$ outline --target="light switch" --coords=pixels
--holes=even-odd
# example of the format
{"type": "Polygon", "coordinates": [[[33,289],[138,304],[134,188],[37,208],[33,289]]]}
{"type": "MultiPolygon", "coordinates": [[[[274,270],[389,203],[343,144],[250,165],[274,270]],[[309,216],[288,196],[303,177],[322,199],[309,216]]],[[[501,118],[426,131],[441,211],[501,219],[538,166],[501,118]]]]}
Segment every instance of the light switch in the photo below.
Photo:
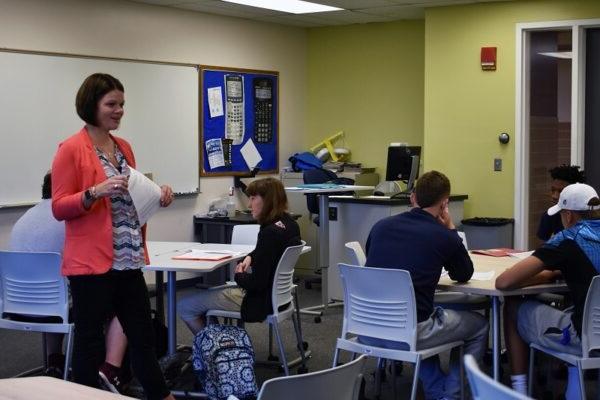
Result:
{"type": "Polygon", "coordinates": [[[495,158],[494,161],[494,171],[502,171],[502,159],[500,158],[495,158]]]}

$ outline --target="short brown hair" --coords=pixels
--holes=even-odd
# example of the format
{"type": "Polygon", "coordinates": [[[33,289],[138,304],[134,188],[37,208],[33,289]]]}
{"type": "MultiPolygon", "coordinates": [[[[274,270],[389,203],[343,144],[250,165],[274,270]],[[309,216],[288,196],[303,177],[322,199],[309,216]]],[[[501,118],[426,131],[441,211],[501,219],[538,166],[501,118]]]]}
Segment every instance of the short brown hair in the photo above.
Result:
{"type": "Polygon", "coordinates": [[[264,224],[274,222],[284,214],[288,208],[288,202],[284,187],[280,181],[274,178],[265,178],[263,179],[255,180],[248,185],[246,192],[247,196],[260,196],[263,201],[263,207],[261,213],[257,219],[260,224],[264,224]]]}
{"type": "Polygon", "coordinates": [[[416,198],[419,207],[424,208],[430,207],[449,195],[451,191],[451,187],[449,179],[442,173],[434,170],[435,171],[430,171],[424,174],[418,179],[415,190],[416,198]]]}
{"type": "Polygon", "coordinates": [[[95,73],[86,78],[79,89],[76,98],[76,111],[80,118],[90,125],[96,125],[96,116],[98,103],[103,96],[113,90],[118,90],[124,93],[124,88],[121,82],[116,78],[108,74],[100,73],[95,73]]]}
{"type": "MultiPolygon", "coordinates": [[[[589,209],[591,210],[579,211],[571,211],[579,215],[581,219],[586,220],[595,220],[600,219],[600,209],[595,209],[597,210],[589,209]]],[[[595,198],[590,199],[588,203],[589,207],[595,207],[600,206],[600,199],[597,197],[593,197],[595,198]]]]}

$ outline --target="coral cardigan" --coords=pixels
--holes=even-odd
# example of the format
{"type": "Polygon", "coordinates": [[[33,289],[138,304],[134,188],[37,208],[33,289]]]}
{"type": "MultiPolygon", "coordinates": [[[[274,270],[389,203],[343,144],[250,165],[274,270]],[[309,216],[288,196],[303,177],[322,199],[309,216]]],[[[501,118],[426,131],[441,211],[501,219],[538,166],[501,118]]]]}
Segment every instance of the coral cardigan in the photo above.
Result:
{"type": "MultiPolygon", "coordinates": [[[[102,274],[108,271],[113,263],[113,236],[110,198],[106,197],[96,200],[89,210],[85,209],[82,202],[83,192],[93,186],[105,181],[107,177],[85,127],[60,144],[52,165],[52,209],[55,219],[65,221],[65,244],[63,254],[62,275],[83,275],[102,274]]],[[[135,159],[131,147],[127,141],[111,135],[130,167],[135,168],[135,159]]],[[[145,226],[142,232],[145,247],[145,226]]],[[[145,248],[146,262],[148,262],[147,250],[145,248]]]]}

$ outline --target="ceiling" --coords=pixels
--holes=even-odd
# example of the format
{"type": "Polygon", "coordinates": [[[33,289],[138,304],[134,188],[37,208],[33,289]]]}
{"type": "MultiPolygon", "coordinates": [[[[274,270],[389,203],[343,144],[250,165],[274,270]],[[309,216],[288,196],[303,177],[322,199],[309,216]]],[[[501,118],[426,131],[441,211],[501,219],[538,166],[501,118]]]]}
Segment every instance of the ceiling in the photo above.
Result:
{"type": "Polygon", "coordinates": [[[428,7],[491,2],[500,0],[312,0],[318,3],[342,8],[345,10],[337,11],[305,14],[299,15],[224,2],[219,0],[130,0],[136,2],[213,14],[237,17],[253,20],[302,27],[315,27],[337,25],[346,25],[360,23],[383,22],[407,19],[424,19],[424,9],[428,7]]]}

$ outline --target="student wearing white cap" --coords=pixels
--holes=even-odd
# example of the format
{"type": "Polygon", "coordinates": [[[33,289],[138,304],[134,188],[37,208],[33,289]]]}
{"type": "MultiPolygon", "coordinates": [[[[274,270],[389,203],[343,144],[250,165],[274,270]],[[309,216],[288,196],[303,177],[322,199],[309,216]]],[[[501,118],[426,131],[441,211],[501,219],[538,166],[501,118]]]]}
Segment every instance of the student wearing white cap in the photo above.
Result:
{"type": "MultiPolygon", "coordinates": [[[[516,296],[505,297],[505,336],[512,373],[511,377],[513,388],[525,394],[527,387],[528,345],[532,342],[564,352],[581,355],[581,334],[583,310],[588,289],[593,277],[600,272],[600,200],[596,191],[590,185],[576,183],[565,187],[561,193],[557,204],[547,210],[548,215],[560,214],[564,230],[556,234],[529,257],[521,261],[498,276],[496,283],[496,289],[509,290],[552,281],[562,276],[570,290],[574,306],[563,311],[539,302],[516,296]]],[[[567,400],[583,398],[579,390],[577,369],[569,367],[569,375],[566,396],[567,400]]]]}

